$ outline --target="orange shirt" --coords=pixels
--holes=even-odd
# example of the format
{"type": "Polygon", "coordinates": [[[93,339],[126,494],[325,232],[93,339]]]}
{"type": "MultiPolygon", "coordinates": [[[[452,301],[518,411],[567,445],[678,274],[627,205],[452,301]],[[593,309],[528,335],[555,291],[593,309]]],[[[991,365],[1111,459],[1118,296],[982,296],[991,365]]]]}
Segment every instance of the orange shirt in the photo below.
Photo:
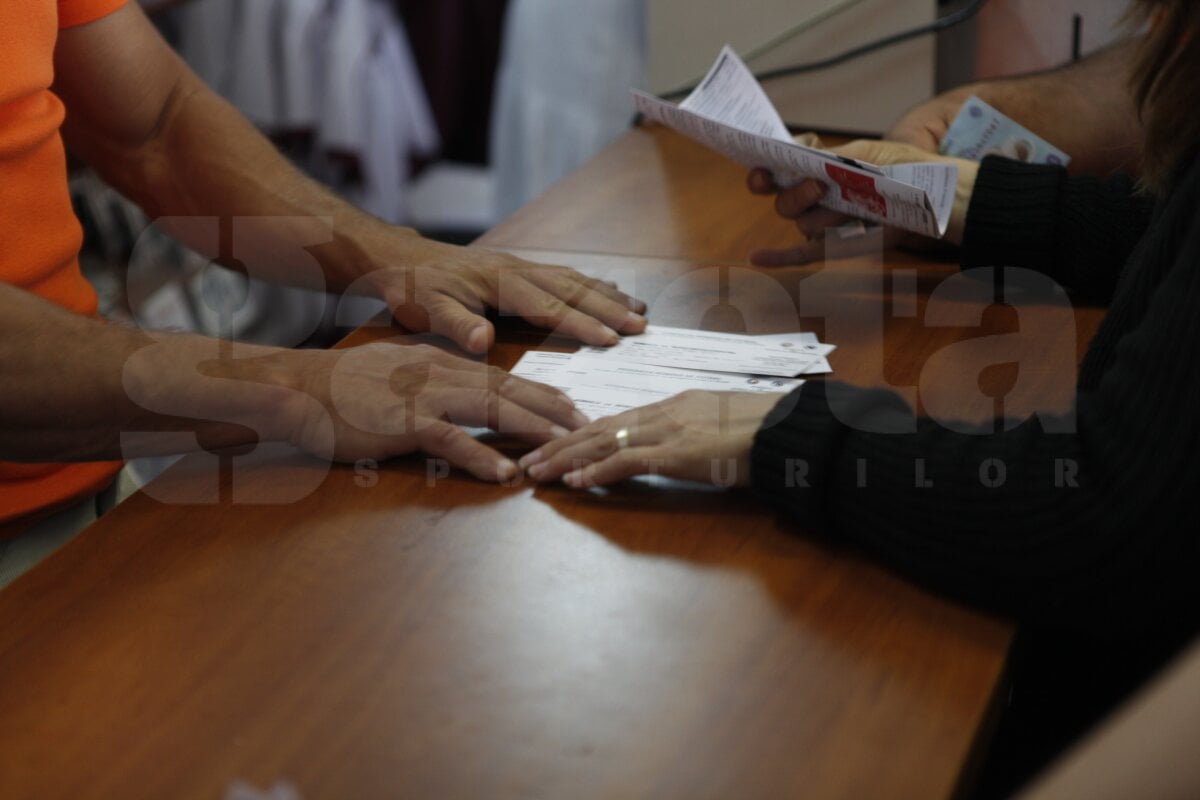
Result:
{"type": "MultiPolygon", "coordinates": [[[[97,306],[95,293],[82,275],[77,259],[83,233],[70,204],[64,149],[59,132],[65,107],[50,90],[53,79],[53,54],[59,30],[97,20],[126,4],[121,0],[0,0],[0,281],[22,288],[79,314],[95,315],[97,306]]],[[[77,464],[13,464],[0,462],[0,526],[16,518],[61,506],[106,486],[120,467],[120,462],[77,464]]]]}

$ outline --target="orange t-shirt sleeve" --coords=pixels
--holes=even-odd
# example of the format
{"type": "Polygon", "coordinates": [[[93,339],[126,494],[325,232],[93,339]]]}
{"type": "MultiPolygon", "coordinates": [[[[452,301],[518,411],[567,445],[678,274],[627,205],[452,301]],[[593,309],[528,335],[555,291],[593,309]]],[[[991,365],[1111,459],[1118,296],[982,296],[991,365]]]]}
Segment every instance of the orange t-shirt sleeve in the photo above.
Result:
{"type": "Polygon", "coordinates": [[[63,29],[81,25],[97,20],[125,6],[128,0],[58,0],[58,20],[59,28],[63,29]]]}

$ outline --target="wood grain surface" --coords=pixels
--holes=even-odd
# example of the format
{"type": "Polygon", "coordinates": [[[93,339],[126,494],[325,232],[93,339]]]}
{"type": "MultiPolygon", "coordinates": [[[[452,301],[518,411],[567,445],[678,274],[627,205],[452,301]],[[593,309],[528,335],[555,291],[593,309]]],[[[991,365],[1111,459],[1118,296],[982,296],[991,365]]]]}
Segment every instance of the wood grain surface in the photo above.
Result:
{"type": "MultiPolygon", "coordinates": [[[[999,696],[1012,629],[1008,624],[939,599],[780,519],[747,493],[690,490],[645,480],[586,494],[551,486],[488,486],[415,456],[381,465],[334,466],[286,454],[268,459],[192,456],[0,594],[0,798],[220,798],[236,780],[264,790],[282,780],[304,798],[946,798],[964,785],[999,696]]],[[[741,171],[663,131],[638,130],[485,238],[488,245],[623,280],[651,303],[655,322],[768,331],[817,329],[840,347],[831,358],[837,378],[869,385],[948,387],[965,418],[991,415],[1001,394],[1007,412],[1068,401],[1073,363],[1100,316],[1033,295],[994,306],[987,282],[961,283],[954,265],[892,254],[776,271],[751,270],[740,260],[743,249],[790,238],[765,202],[727,185],[741,171]],[[1021,364],[979,370],[989,357],[1021,364]]],[[[571,347],[517,321],[500,320],[500,343],[488,359],[507,368],[529,347],[571,347]]],[[[380,325],[359,330],[347,345],[400,336],[380,325]]]]}

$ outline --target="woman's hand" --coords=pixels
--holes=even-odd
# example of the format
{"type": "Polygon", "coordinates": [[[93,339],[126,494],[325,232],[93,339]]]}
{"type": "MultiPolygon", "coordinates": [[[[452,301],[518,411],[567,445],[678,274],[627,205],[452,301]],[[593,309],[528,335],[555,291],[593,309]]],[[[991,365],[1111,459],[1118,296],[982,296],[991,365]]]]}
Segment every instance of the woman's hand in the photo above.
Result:
{"type": "MultiPolygon", "coordinates": [[[[794,222],[804,238],[803,242],[795,247],[782,250],[760,250],[751,255],[751,262],[760,266],[779,266],[805,263],[820,259],[824,253],[824,240],[827,229],[841,226],[855,218],[818,206],[828,188],[823,182],[811,178],[789,188],[782,189],[775,184],[767,170],[759,168],[751,171],[748,177],[748,187],[753,194],[776,195],[776,210],[779,215],[794,222]]],[[[881,166],[935,161],[955,164],[959,167],[955,201],[944,241],[957,245],[961,244],[966,215],[978,170],[977,162],[933,154],[912,145],[888,141],[860,140],[829,150],[840,155],[881,166]]],[[[935,245],[934,240],[888,227],[885,231],[885,246],[928,247],[935,245]]]]}
{"type": "Polygon", "coordinates": [[[394,229],[371,250],[372,269],[363,277],[368,291],[386,300],[398,322],[411,332],[430,332],[447,337],[467,352],[479,354],[491,348],[495,334],[492,324],[482,316],[486,308],[520,317],[532,323],[595,346],[615,345],[620,334],[639,334],[645,329],[645,304],[618,290],[613,284],[589,278],[570,268],[530,262],[504,253],[473,247],[458,247],[425,240],[403,229],[394,229]]]}
{"type": "Polygon", "coordinates": [[[750,455],[755,435],[767,415],[784,395],[778,394],[690,391],[658,403],[593,422],[526,455],[519,463],[533,480],[545,482],[561,479],[571,488],[585,488],[609,484],[640,474],[652,474],[719,485],[750,485],[750,455]]]}

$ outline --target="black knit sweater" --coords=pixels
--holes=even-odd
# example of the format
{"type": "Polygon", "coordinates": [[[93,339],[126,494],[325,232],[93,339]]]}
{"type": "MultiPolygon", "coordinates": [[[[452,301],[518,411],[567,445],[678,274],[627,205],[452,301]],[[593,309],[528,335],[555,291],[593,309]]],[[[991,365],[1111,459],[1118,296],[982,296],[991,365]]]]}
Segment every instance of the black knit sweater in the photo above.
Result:
{"type": "Polygon", "coordinates": [[[859,547],[923,585],[1014,618],[1106,637],[1125,637],[1168,622],[1193,626],[1200,617],[1200,504],[1193,495],[1200,486],[1200,163],[1191,162],[1157,204],[1138,193],[1128,179],[1069,179],[1063,170],[990,158],[982,164],[966,223],[963,266],[1005,265],[1041,270],[1078,296],[1109,303],[1108,312],[1083,361],[1078,382],[1075,433],[1052,433],[1055,426],[1034,418],[1013,431],[975,435],[953,432],[928,419],[919,421],[916,434],[863,433],[857,419],[876,431],[890,419],[912,418],[912,410],[893,393],[811,381],[775,409],[757,435],[753,453],[753,484],[807,529],[859,547]],[[982,484],[979,465],[999,458],[1007,468],[1006,481],[995,489],[982,484]],[[931,487],[916,487],[914,464],[920,458],[931,487]],[[805,464],[804,488],[796,487],[796,459],[805,464]],[[1064,478],[1065,462],[1076,465],[1073,488],[1064,478]],[[866,486],[859,486],[860,459],[868,463],[866,486]]]}

